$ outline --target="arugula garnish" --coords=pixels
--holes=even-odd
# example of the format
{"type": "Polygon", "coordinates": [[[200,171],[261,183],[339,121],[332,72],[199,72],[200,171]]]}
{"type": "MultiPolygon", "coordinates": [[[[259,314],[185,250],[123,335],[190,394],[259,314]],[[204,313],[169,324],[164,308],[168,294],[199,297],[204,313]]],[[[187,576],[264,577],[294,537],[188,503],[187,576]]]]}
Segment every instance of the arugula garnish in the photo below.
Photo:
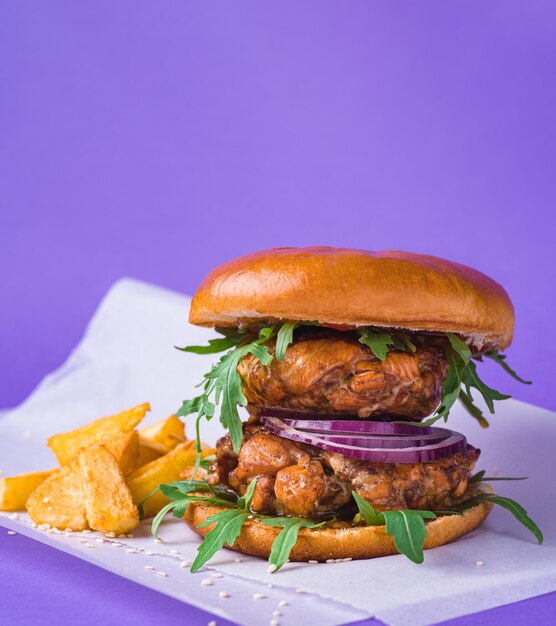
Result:
{"type": "Polygon", "coordinates": [[[475,484],[480,482],[503,481],[516,481],[527,480],[529,477],[486,477],[485,474],[486,474],[485,470],[481,470],[469,478],[468,484],[475,484]]]}
{"type": "MultiPolygon", "coordinates": [[[[534,535],[540,545],[543,543],[543,536],[542,532],[533,520],[528,516],[526,509],[514,500],[509,498],[490,493],[483,492],[465,500],[454,507],[454,511],[462,512],[477,505],[478,504],[488,502],[499,505],[509,511],[514,517],[518,521],[534,535]]],[[[506,479],[498,479],[501,480],[508,480],[506,479]]]]}
{"type": "MultiPolygon", "coordinates": [[[[242,425],[237,406],[246,406],[247,402],[237,368],[242,359],[250,353],[268,367],[274,357],[264,344],[276,336],[275,358],[281,362],[284,358],[288,347],[293,341],[295,329],[301,325],[319,325],[311,322],[287,322],[260,329],[258,337],[247,329],[221,328],[215,329],[224,337],[209,340],[208,346],[191,346],[179,349],[184,351],[205,354],[227,351],[204,377],[202,393],[193,399],[184,401],[176,414],[182,417],[196,412],[197,453],[196,472],[200,462],[200,423],[203,418],[211,420],[219,406],[219,420],[229,432],[233,448],[238,453],[242,442],[242,425]]],[[[472,394],[475,390],[482,396],[490,413],[494,413],[494,402],[511,397],[486,385],[478,375],[476,364],[486,358],[493,360],[518,381],[530,384],[515,373],[505,361],[506,356],[494,350],[474,354],[466,343],[453,333],[446,333],[443,348],[449,363],[448,373],[443,385],[440,405],[433,416],[423,422],[410,422],[418,426],[430,426],[440,419],[447,421],[450,411],[458,399],[469,413],[485,428],[489,425],[481,409],[476,405],[472,394]]],[[[411,336],[397,331],[388,333],[372,328],[358,328],[359,341],[368,347],[377,358],[384,362],[390,349],[415,352],[418,344],[423,343],[425,336],[417,334],[411,336]]]]}
{"type": "MultiPolygon", "coordinates": [[[[359,342],[370,348],[374,355],[382,361],[385,360],[390,346],[396,344],[391,334],[379,332],[368,328],[357,329],[360,335],[359,342]]],[[[401,342],[402,349],[405,349],[405,343],[401,342]]],[[[398,349],[400,349],[400,344],[398,343],[398,349]]]]}
{"type": "MultiPolygon", "coordinates": [[[[243,392],[240,375],[237,371],[237,366],[246,355],[251,354],[257,358],[265,365],[269,365],[272,360],[272,356],[267,347],[262,344],[270,339],[274,333],[274,328],[263,328],[259,333],[259,337],[247,344],[239,345],[221,357],[208,373],[204,375],[205,380],[203,393],[192,400],[185,400],[176,415],[183,416],[197,412],[197,431],[201,418],[206,417],[208,421],[214,416],[217,404],[220,406],[219,420],[229,432],[234,450],[239,453],[243,436],[241,419],[238,410],[238,405],[246,406],[247,400],[243,392]]],[[[200,444],[198,439],[197,448],[198,453],[200,444]]]]}
{"type": "Polygon", "coordinates": [[[518,381],[522,383],[527,385],[532,384],[532,381],[525,380],[516,373],[506,362],[507,355],[501,354],[497,351],[493,350],[474,357],[477,361],[482,361],[482,357],[486,357],[494,361],[500,365],[508,374],[518,381]]]}
{"type": "MultiPolygon", "coordinates": [[[[376,512],[372,505],[354,491],[352,495],[360,512],[354,517],[354,523],[359,523],[363,521],[368,525],[384,525],[387,534],[391,535],[399,552],[403,554],[416,563],[422,563],[424,559],[423,550],[426,533],[425,519],[434,519],[439,515],[461,515],[468,509],[485,502],[499,505],[509,511],[514,517],[519,522],[535,536],[540,545],[543,541],[543,534],[537,525],[529,516],[524,508],[514,500],[492,493],[482,492],[459,503],[450,510],[438,511],[403,510],[376,512]]],[[[469,480],[470,484],[488,480],[524,480],[524,478],[486,478],[483,471],[478,473],[469,480]]]]}
{"type": "Polygon", "coordinates": [[[278,571],[287,561],[293,547],[297,541],[300,528],[316,528],[322,526],[326,521],[319,522],[297,517],[277,517],[271,518],[251,513],[250,506],[256,485],[256,479],[249,483],[245,495],[239,498],[234,494],[219,487],[213,487],[204,480],[190,480],[161,485],[146,498],[160,490],[170,501],[153,519],[151,533],[156,537],[160,524],[167,513],[171,511],[174,517],[183,518],[188,505],[193,502],[204,502],[225,508],[206,519],[198,526],[203,528],[214,524],[214,528],[209,531],[198,548],[198,553],[191,567],[192,572],[198,571],[215,553],[226,545],[233,546],[238,537],[245,522],[251,517],[264,525],[284,527],[274,540],[268,562],[275,567],[273,571],[278,571]]]}
{"type": "Polygon", "coordinates": [[[284,359],[287,348],[293,341],[293,332],[300,324],[293,322],[287,322],[282,325],[277,334],[276,343],[275,354],[277,361],[283,361],[284,359]]]}
{"type": "Polygon", "coordinates": [[[247,331],[243,329],[233,328],[215,328],[217,333],[224,335],[222,338],[210,339],[207,346],[197,346],[175,347],[180,351],[198,354],[210,354],[224,351],[241,343],[246,337],[247,331]]]}
{"type": "Polygon", "coordinates": [[[276,517],[261,520],[262,525],[283,527],[283,529],[276,538],[272,545],[271,553],[269,557],[269,563],[274,567],[273,572],[278,571],[287,561],[291,552],[297,541],[299,530],[302,528],[308,528],[312,529],[322,526],[325,522],[314,522],[309,519],[296,517],[289,518],[285,517],[276,517]]]}
{"type": "Polygon", "coordinates": [[[415,563],[422,563],[424,559],[423,548],[427,532],[424,519],[436,519],[436,515],[433,511],[410,510],[403,510],[376,512],[372,505],[361,497],[358,493],[353,490],[352,494],[360,512],[354,518],[355,523],[363,521],[368,525],[384,525],[387,534],[391,535],[398,551],[415,563]]]}

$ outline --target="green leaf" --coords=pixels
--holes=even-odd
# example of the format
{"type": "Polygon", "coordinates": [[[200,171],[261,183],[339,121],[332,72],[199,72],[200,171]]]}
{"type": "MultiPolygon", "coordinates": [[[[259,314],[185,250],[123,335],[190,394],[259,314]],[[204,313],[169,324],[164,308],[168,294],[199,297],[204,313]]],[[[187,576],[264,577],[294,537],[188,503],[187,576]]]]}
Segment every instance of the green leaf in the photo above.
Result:
{"type": "Polygon", "coordinates": [[[394,345],[394,340],[390,334],[377,332],[370,329],[359,329],[360,339],[359,337],[359,342],[370,348],[374,355],[382,361],[386,360],[387,353],[390,345],[394,345]]]}
{"type": "Polygon", "coordinates": [[[485,474],[486,472],[483,470],[474,475],[468,480],[468,484],[473,484],[481,482],[504,481],[516,481],[527,480],[529,477],[486,477],[485,474]]]}
{"type": "Polygon", "coordinates": [[[196,572],[219,550],[226,544],[232,546],[236,541],[247,518],[247,514],[244,510],[226,509],[215,514],[205,519],[199,526],[202,528],[210,525],[215,524],[214,528],[208,533],[198,548],[198,553],[191,567],[191,572],[196,572]]]}
{"type": "Polygon", "coordinates": [[[277,334],[275,354],[278,361],[283,361],[284,359],[287,348],[293,341],[293,331],[300,325],[295,322],[287,322],[282,325],[277,334]]]}
{"type": "Polygon", "coordinates": [[[220,420],[224,427],[228,429],[234,450],[239,453],[243,436],[242,425],[238,410],[238,405],[246,406],[247,402],[242,387],[241,379],[237,370],[238,364],[246,355],[251,353],[265,365],[270,364],[272,357],[267,347],[259,344],[260,339],[244,346],[239,347],[223,356],[218,363],[205,377],[210,380],[214,380],[214,387],[216,404],[222,396],[220,415],[220,420]]]}
{"type": "Polygon", "coordinates": [[[458,336],[452,333],[445,333],[453,350],[456,352],[463,362],[465,364],[469,363],[471,356],[471,351],[467,344],[461,340],[458,336]]]}
{"type": "Polygon", "coordinates": [[[501,506],[510,512],[515,518],[519,522],[533,534],[537,540],[539,544],[543,544],[543,535],[541,531],[534,521],[529,516],[524,508],[514,500],[509,498],[489,493],[481,493],[466,500],[460,503],[454,508],[461,511],[471,508],[481,503],[488,502],[501,506]]]}
{"type": "Polygon", "coordinates": [[[292,549],[295,545],[297,541],[299,530],[302,528],[315,528],[323,525],[325,522],[316,523],[304,518],[292,518],[278,517],[261,520],[261,524],[269,526],[276,526],[283,527],[283,529],[276,538],[272,545],[271,553],[269,557],[269,563],[275,566],[274,571],[278,571],[286,562],[290,555],[292,549]]]}
{"type": "Polygon", "coordinates": [[[520,377],[506,362],[506,355],[502,354],[497,351],[490,351],[484,353],[482,355],[494,361],[500,365],[508,374],[518,381],[524,384],[532,384],[532,381],[528,381],[520,377]]]}
{"type": "Polygon", "coordinates": [[[244,510],[245,512],[250,513],[250,508],[251,502],[253,497],[257,482],[257,478],[254,478],[249,484],[246,491],[245,495],[239,498],[237,502],[238,506],[244,510]]]}
{"type": "Polygon", "coordinates": [[[470,394],[470,388],[473,387],[479,391],[483,397],[491,413],[494,413],[494,400],[500,400],[509,399],[511,396],[503,394],[489,387],[479,378],[476,366],[474,362],[470,361],[465,368],[463,372],[463,381],[466,386],[468,394],[470,394]]]}
{"type": "Polygon", "coordinates": [[[454,350],[450,349],[446,349],[446,353],[449,363],[449,368],[447,377],[443,385],[442,390],[441,403],[434,416],[420,423],[421,426],[428,426],[434,424],[438,419],[442,418],[446,421],[450,411],[458,398],[461,390],[462,378],[462,373],[465,365],[454,350]]]}
{"type": "Polygon", "coordinates": [[[417,349],[417,347],[411,340],[407,334],[403,333],[398,333],[398,335],[407,348],[412,352],[415,353],[417,349]]]}
{"type": "Polygon", "coordinates": [[[357,523],[362,519],[368,525],[385,525],[384,517],[381,513],[377,513],[370,503],[363,498],[356,492],[352,490],[352,495],[357,505],[359,512],[353,520],[357,523]]]}
{"type": "Polygon", "coordinates": [[[422,563],[424,559],[423,550],[424,543],[427,532],[424,519],[436,519],[436,514],[430,511],[402,510],[398,511],[384,511],[383,514],[385,520],[386,532],[392,536],[398,551],[406,556],[415,563],[422,563]]]}
{"type": "Polygon", "coordinates": [[[171,501],[165,505],[157,514],[154,518],[151,527],[151,534],[155,537],[157,537],[157,532],[160,525],[164,517],[175,505],[175,501],[171,501]]]}
{"type": "Polygon", "coordinates": [[[222,338],[210,339],[207,346],[191,346],[183,347],[174,346],[180,351],[198,354],[211,354],[225,351],[238,344],[235,340],[231,338],[224,337],[222,338]]]}
{"type": "Polygon", "coordinates": [[[485,470],[481,470],[475,474],[470,477],[468,481],[468,485],[477,483],[482,482],[485,474],[485,470]]]}
{"type": "Polygon", "coordinates": [[[201,460],[199,465],[206,471],[209,471],[210,466],[212,462],[216,461],[216,457],[213,453],[213,455],[209,455],[205,457],[201,460]]]}
{"type": "Polygon", "coordinates": [[[273,327],[263,327],[259,332],[259,341],[261,342],[265,342],[272,338],[274,336],[275,332],[275,328],[273,327]]]}
{"type": "Polygon", "coordinates": [[[215,414],[215,405],[209,401],[206,393],[189,400],[183,401],[182,405],[176,413],[176,417],[183,417],[196,412],[200,417],[206,417],[209,419],[215,414]]]}
{"type": "Polygon", "coordinates": [[[489,427],[489,423],[480,408],[475,405],[472,398],[471,394],[467,392],[460,388],[460,392],[458,398],[461,403],[471,416],[472,416],[477,420],[481,427],[485,428],[489,427]]]}

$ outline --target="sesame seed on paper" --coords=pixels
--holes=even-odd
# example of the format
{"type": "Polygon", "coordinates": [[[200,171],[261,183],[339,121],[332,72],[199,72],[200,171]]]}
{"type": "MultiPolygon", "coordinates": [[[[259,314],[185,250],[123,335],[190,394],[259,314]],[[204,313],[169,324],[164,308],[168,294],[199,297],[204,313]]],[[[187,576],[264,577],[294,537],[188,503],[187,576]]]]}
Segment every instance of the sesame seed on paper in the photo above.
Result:
{"type": "Polygon", "coordinates": [[[182,561],[179,566],[181,568],[186,568],[190,566],[191,565],[191,561],[182,561]]]}
{"type": "Polygon", "coordinates": [[[212,579],[207,578],[202,580],[201,583],[202,586],[211,586],[214,584],[212,579]]]}
{"type": "Polygon", "coordinates": [[[286,606],[288,606],[289,603],[287,601],[283,600],[282,600],[278,602],[278,607],[282,608],[286,606]]]}
{"type": "Polygon", "coordinates": [[[220,591],[218,595],[219,595],[220,598],[227,598],[229,597],[229,593],[227,591],[223,590],[224,591],[220,591]]]}
{"type": "Polygon", "coordinates": [[[161,571],[157,571],[157,575],[161,577],[167,577],[167,574],[165,572],[161,571]]]}
{"type": "Polygon", "coordinates": [[[484,561],[480,560],[476,561],[476,566],[481,567],[479,566],[484,566],[484,561]]]}
{"type": "Polygon", "coordinates": [[[273,617],[279,617],[283,615],[283,613],[282,612],[278,610],[274,610],[272,613],[273,617]]]}
{"type": "Polygon", "coordinates": [[[13,536],[17,534],[15,531],[10,530],[6,532],[8,533],[7,534],[11,536],[13,536]]]}
{"type": "Polygon", "coordinates": [[[272,619],[270,622],[270,626],[279,626],[279,621],[276,619],[272,619]]]}
{"type": "Polygon", "coordinates": [[[212,620],[208,622],[207,626],[217,626],[217,622],[214,620],[212,620]]]}
{"type": "Polygon", "coordinates": [[[144,566],[144,569],[147,570],[154,570],[156,569],[155,566],[151,565],[148,565],[144,566]]]}
{"type": "Polygon", "coordinates": [[[306,593],[305,589],[300,587],[295,589],[296,593],[297,593],[301,594],[306,593]]]}
{"type": "Polygon", "coordinates": [[[219,572],[213,572],[209,575],[213,578],[222,578],[223,576],[223,574],[219,572]]]}
{"type": "Polygon", "coordinates": [[[260,593],[257,593],[253,594],[253,599],[258,600],[266,599],[268,597],[264,594],[260,593]]]}

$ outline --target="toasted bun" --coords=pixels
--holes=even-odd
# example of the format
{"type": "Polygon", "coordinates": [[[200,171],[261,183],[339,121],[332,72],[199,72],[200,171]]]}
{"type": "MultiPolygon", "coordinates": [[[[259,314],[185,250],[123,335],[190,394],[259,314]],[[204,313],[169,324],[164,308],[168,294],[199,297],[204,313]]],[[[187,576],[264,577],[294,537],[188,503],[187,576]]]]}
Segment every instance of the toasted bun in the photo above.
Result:
{"type": "MultiPolygon", "coordinates": [[[[354,527],[350,526],[343,528],[300,529],[296,545],[292,550],[289,558],[293,561],[301,561],[351,558],[356,559],[364,559],[398,554],[392,537],[385,533],[385,526],[368,526],[354,527]]],[[[492,507],[492,503],[481,503],[468,510],[462,515],[443,516],[426,523],[427,531],[424,547],[428,550],[450,542],[478,527],[487,517],[492,507]]],[[[270,555],[272,543],[281,530],[279,527],[266,526],[254,520],[248,520],[244,525],[238,538],[233,546],[226,546],[240,552],[266,558],[270,555]]],[[[217,513],[223,508],[197,502],[189,504],[184,519],[193,530],[203,537],[212,529],[213,525],[201,528],[198,527],[206,518],[217,513]]],[[[484,484],[483,489],[490,491],[489,487],[484,484]]]]}
{"type": "Polygon", "coordinates": [[[511,343],[514,323],[513,306],[506,292],[498,283],[472,268],[435,257],[397,251],[378,252],[324,247],[270,249],[241,257],[217,267],[205,278],[193,298],[189,321],[200,326],[231,326],[259,320],[315,321],[322,324],[400,328],[414,331],[453,332],[464,336],[476,346],[504,349],[511,343]]]}

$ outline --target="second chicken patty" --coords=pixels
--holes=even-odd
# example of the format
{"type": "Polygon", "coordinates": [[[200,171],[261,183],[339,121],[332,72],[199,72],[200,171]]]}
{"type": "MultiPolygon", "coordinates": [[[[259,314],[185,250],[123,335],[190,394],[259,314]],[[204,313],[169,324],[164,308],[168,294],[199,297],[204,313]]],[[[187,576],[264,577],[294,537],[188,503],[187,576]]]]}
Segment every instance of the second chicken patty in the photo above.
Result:
{"type": "MultiPolygon", "coordinates": [[[[441,346],[430,343],[419,344],[415,352],[390,350],[383,362],[377,358],[368,347],[360,343],[352,333],[310,329],[296,335],[296,339],[288,348],[283,361],[273,360],[269,366],[263,365],[256,357],[249,355],[243,359],[238,368],[250,412],[257,415],[263,408],[278,408],[340,415],[353,414],[363,418],[373,415],[388,415],[419,419],[429,416],[440,403],[442,386],[448,372],[448,364],[441,346]]],[[[275,342],[268,342],[269,351],[274,352],[275,342]]]]}

